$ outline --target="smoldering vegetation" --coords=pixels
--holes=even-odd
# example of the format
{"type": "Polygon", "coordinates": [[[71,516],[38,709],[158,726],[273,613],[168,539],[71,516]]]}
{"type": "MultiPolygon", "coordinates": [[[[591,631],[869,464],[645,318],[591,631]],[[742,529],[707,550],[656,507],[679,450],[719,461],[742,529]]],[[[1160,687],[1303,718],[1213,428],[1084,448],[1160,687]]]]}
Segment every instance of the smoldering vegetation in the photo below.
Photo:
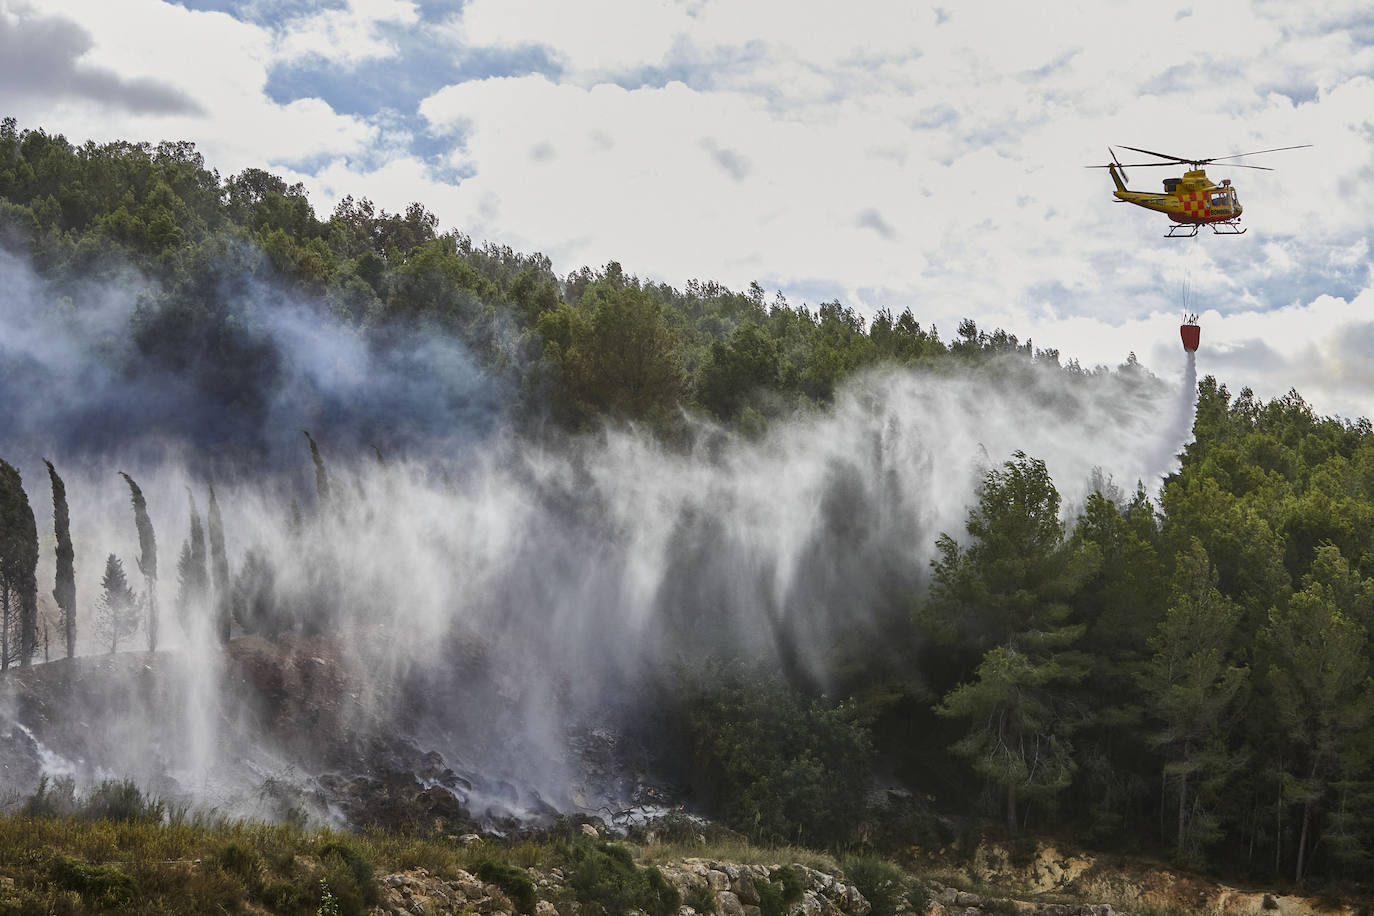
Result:
{"type": "MultiPolygon", "coordinates": [[[[366,334],[321,306],[260,281],[254,252],[234,249],[216,272],[222,310],[198,313],[193,295],[121,272],[118,282],[50,288],[22,261],[0,251],[0,282],[15,293],[0,304],[0,368],[7,395],[0,404],[0,452],[21,468],[39,518],[46,518],[41,460],[52,459],[66,481],[77,573],[78,655],[119,689],[81,692],[77,709],[39,701],[48,728],[28,731],[28,769],[88,784],[123,776],[201,805],[272,817],[304,806],[313,818],[342,819],[338,774],[375,772],[379,759],[428,777],[471,808],[525,815],[623,802],[626,781],[585,767],[586,736],[651,728],[656,705],[687,679],[733,660],[819,693],[835,685],[837,658],[854,651],[897,665],[907,647],[889,639],[923,589],[938,534],[959,531],[980,479],[1018,449],[1044,458],[1071,510],[1107,481],[1151,485],[1171,466],[1191,423],[1191,400],[1132,363],[1115,372],[1070,373],[1017,354],[925,368],[878,367],[850,376],[827,407],[795,411],[759,429],[736,429],[687,413],[668,438],[644,424],[610,421],[576,434],[533,434],[542,424],[515,421],[525,352],[511,330],[504,372],[479,363],[454,335],[413,323],[366,334]],[[103,656],[94,625],[105,555],[144,566],[140,545],[155,530],[163,547],[162,578],[146,578],[142,605],[162,609],[157,670],[103,656]],[[208,506],[212,485],[223,518],[224,582],[189,589],[170,574],[178,545],[190,550],[192,501],[208,506]],[[138,483],[149,516],[136,526],[120,470],[138,483]],[[231,646],[222,646],[215,621],[232,614],[231,646]],[[180,336],[180,346],[139,346],[180,336]]],[[[45,524],[39,583],[55,577],[51,524],[45,524]]],[[[56,634],[56,610],[45,596],[43,614],[56,634]]]]}

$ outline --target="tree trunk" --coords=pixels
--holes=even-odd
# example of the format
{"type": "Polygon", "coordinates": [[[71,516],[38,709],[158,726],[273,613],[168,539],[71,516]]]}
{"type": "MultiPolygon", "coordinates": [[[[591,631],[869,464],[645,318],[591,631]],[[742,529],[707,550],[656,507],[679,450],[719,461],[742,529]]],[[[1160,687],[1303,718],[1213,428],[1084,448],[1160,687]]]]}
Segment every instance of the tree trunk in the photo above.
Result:
{"type": "Polygon", "coordinates": [[[1305,852],[1305,848],[1310,821],[1311,801],[1304,802],[1302,822],[1297,850],[1295,876],[1295,884],[1297,888],[1302,889],[1305,852]]]}
{"type": "Polygon", "coordinates": [[[1281,873],[1282,829],[1283,797],[1282,781],[1280,779],[1278,796],[1276,802],[1275,856],[1275,864],[1274,873],[1276,877],[1281,873]]]}
{"type": "Polygon", "coordinates": [[[1016,797],[1014,786],[1009,785],[1007,792],[1007,809],[1006,811],[1008,832],[1013,836],[1017,834],[1016,797]]]}
{"type": "MultiPolygon", "coordinates": [[[[1180,775],[1177,820],[1176,855],[1182,857],[1185,842],[1187,818],[1187,796],[1188,776],[1186,771],[1180,775]]],[[[1182,755],[1183,761],[1187,761],[1190,749],[1190,742],[1185,742],[1182,755]]]]}
{"type": "Polygon", "coordinates": [[[1182,856],[1184,849],[1186,835],[1187,813],[1186,801],[1187,797],[1187,775],[1185,774],[1180,777],[1177,819],[1176,855],[1182,856]]]}

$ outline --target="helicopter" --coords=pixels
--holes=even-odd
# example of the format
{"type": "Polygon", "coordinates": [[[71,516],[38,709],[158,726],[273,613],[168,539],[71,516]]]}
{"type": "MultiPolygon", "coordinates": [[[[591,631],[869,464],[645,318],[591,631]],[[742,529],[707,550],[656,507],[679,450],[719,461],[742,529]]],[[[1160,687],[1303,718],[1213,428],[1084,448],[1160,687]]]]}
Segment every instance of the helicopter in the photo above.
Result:
{"type": "MultiPolygon", "coordinates": [[[[1247,230],[1239,226],[1242,207],[1230,179],[1224,179],[1217,185],[1207,177],[1203,166],[1252,155],[1310,147],[1311,143],[1300,145],[1208,158],[1180,157],[1122,145],[1121,148],[1169,161],[1131,164],[1130,168],[1192,166],[1181,177],[1163,179],[1164,193],[1129,190],[1126,186],[1126,166],[1120,163],[1113,148],[1109,147],[1112,163],[1088,168],[1108,168],[1116,187],[1113,196],[1119,200],[1169,215],[1172,221],[1166,238],[1194,238],[1202,225],[1209,225],[1218,235],[1240,235],[1247,230]]],[[[1232,167],[1273,170],[1267,167],[1226,162],[1223,167],[1232,167]]]]}

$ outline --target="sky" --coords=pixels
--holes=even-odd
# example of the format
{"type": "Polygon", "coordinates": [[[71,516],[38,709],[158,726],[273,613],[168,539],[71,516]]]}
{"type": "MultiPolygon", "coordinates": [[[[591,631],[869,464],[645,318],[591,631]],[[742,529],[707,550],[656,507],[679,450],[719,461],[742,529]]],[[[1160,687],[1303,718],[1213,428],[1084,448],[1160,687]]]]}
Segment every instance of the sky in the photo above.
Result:
{"type": "MultiPolygon", "coordinates": [[[[418,200],[439,217],[441,228],[550,257],[558,274],[618,260],[628,273],[681,288],[693,277],[745,290],[751,282],[795,305],[837,300],[866,314],[907,309],[948,341],[965,316],[1089,365],[1119,365],[1131,352],[1160,376],[1183,375],[1178,325],[1184,312],[1199,312],[1203,343],[1197,371],[1269,399],[1296,388],[1320,415],[1374,415],[1374,179],[1374,6],[1362,0],[1307,5],[1265,0],[1047,2],[863,0],[840,4],[793,0],[0,0],[0,114],[73,140],[191,140],[221,176],[257,166],[303,184],[321,218],[348,194],[396,212],[418,200]],[[1113,201],[1106,163],[1109,145],[1130,145],[1196,159],[1301,144],[1313,147],[1233,160],[1274,170],[1208,168],[1213,179],[1232,178],[1244,207],[1245,236],[1166,240],[1167,217],[1113,201]]],[[[1131,188],[1152,189],[1182,169],[1128,168],[1131,188]]]]}

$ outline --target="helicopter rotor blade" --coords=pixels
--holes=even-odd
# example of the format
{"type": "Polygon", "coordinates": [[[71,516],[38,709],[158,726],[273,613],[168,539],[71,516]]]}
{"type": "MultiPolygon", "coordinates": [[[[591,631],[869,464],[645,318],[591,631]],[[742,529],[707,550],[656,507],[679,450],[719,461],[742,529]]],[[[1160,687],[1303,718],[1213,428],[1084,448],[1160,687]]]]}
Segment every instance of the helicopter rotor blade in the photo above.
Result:
{"type": "Polygon", "coordinates": [[[1172,160],[1176,163],[1191,163],[1193,160],[1147,150],[1123,145],[1122,148],[1149,155],[1155,156],[1160,158],[1172,160]]]}
{"type": "Polygon", "coordinates": [[[1271,149],[1255,151],[1218,157],[1204,161],[1211,162],[1215,162],[1226,159],[1240,158],[1247,156],[1273,152],[1312,147],[1312,144],[1302,144],[1302,145],[1271,149]]]}
{"type": "Polygon", "coordinates": [[[1123,183],[1128,183],[1129,181],[1126,174],[1125,168],[1119,161],[1115,154],[1114,150],[1109,145],[1109,153],[1117,167],[1123,183]]]}

